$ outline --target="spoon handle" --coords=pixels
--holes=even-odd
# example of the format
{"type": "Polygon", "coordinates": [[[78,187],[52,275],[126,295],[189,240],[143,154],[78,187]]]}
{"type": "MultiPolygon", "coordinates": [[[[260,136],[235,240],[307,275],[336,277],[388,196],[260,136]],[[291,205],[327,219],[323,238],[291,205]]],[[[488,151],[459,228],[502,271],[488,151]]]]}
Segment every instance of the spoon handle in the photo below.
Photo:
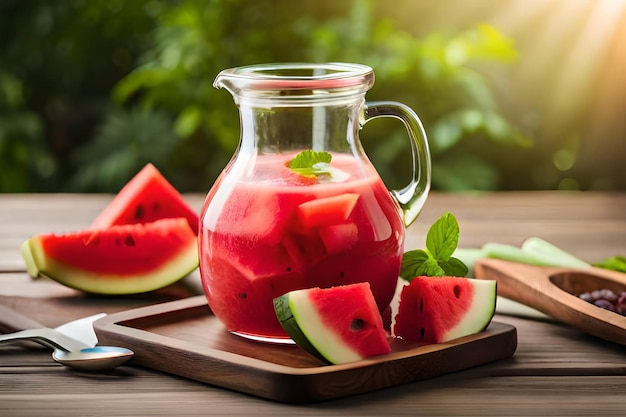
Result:
{"type": "Polygon", "coordinates": [[[46,328],[36,328],[0,335],[0,343],[11,342],[22,340],[30,340],[49,347],[53,349],[59,349],[65,351],[77,351],[90,346],[66,336],[52,329],[46,328]]]}

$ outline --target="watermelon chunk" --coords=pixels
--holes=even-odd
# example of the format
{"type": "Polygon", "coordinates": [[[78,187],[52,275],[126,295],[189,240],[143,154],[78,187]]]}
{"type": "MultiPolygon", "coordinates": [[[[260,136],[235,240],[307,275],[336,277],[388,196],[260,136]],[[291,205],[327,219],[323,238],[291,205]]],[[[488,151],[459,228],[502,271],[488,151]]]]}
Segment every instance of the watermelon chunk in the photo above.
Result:
{"type": "Polygon", "coordinates": [[[389,353],[391,349],[383,325],[382,320],[368,282],[359,283],[322,289],[318,288],[305,289],[292,291],[273,300],[276,314],[284,329],[297,344],[310,353],[324,361],[335,364],[357,361],[368,357],[389,353]]]}
{"type": "Polygon", "coordinates": [[[481,332],[488,326],[495,312],[496,298],[496,281],[488,280],[479,280],[456,277],[416,277],[407,285],[403,287],[400,296],[398,309],[392,329],[395,336],[411,341],[416,341],[428,343],[441,343],[465,336],[481,332]]]}
{"type": "Polygon", "coordinates": [[[242,184],[232,190],[222,206],[214,206],[215,213],[206,213],[204,216],[215,216],[214,227],[204,225],[209,229],[213,228],[215,232],[226,235],[237,236],[242,239],[248,239],[255,242],[262,241],[271,244],[279,244],[290,219],[289,215],[293,209],[293,203],[287,198],[276,193],[260,193],[250,188],[257,186],[253,184],[242,184]]]}
{"type": "Polygon", "coordinates": [[[350,250],[358,241],[358,227],[354,222],[334,225],[326,226],[319,229],[319,234],[328,254],[338,254],[350,250]]]}
{"type": "Polygon", "coordinates": [[[310,236],[291,233],[286,233],[279,245],[285,250],[289,257],[290,261],[296,271],[304,271],[316,264],[326,257],[326,250],[324,244],[316,233],[310,236]]]}
{"type": "Polygon", "coordinates": [[[182,217],[186,218],[193,232],[198,234],[199,218],[197,214],[182,197],[178,191],[168,182],[153,164],[148,163],[139,173],[132,178],[103,210],[99,214],[91,225],[91,229],[105,229],[117,225],[146,223],[166,218],[173,218],[182,217]]]}
{"type": "Polygon", "coordinates": [[[298,217],[303,226],[311,228],[312,227],[328,226],[345,222],[347,220],[355,206],[360,194],[352,193],[346,193],[328,197],[311,200],[301,204],[298,207],[298,217]]]}
{"type": "Polygon", "coordinates": [[[21,250],[27,265],[27,271],[32,277],[46,276],[67,286],[90,293],[107,294],[128,294],[145,292],[158,289],[179,280],[197,268],[199,262],[196,235],[185,218],[173,218],[142,224],[113,226],[105,230],[86,230],[62,235],[48,234],[35,236],[23,243],[21,250]]]}

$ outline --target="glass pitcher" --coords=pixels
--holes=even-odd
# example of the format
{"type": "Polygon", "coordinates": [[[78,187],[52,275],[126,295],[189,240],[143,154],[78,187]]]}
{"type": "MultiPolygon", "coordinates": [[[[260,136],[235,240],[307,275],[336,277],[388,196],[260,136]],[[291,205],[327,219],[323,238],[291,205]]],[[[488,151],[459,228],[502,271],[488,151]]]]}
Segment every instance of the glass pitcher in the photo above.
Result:
{"type": "Polygon", "coordinates": [[[374,71],[366,65],[342,63],[288,63],[247,66],[224,70],[217,77],[213,85],[231,92],[240,114],[241,134],[237,150],[207,195],[201,214],[199,241],[201,279],[208,303],[213,312],[230,332],[253,339],[272,342],[291,342],[275,315],[272,299],[292,290],[315,287],[327,287],[368,281],[381,313],[387,309],[395,292],[404,247],[404,231],[418,216],[430,189],[430,156],[426,137],[418,116],[405,105],[394,102],[365,102],[365,94],[374,84],[374,71]],[[388,191],[362,148],[358,133],[363,125],[374,118],[383,116],[399,118],[407,128],[413,157],[413,170],[410,183],[401,190],[388,191]]]}

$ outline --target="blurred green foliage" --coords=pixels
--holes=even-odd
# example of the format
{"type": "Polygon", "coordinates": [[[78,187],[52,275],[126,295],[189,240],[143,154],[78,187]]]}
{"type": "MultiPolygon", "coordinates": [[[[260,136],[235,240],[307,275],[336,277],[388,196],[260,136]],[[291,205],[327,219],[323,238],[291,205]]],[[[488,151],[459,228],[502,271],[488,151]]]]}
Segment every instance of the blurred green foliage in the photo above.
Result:
{"type": "MultiPolygon", "coordinates": [[[[400,101],[412,107],[422,119],[432,147],[434,188],[446,190],[475,189],[480,190],[501,189],[506,171],[502,155],[530,146],[531,141],[500,108],[501,94],[494,86],[494,77],[519,58],[513,41],[492,26],[480,25],[453,33],[433,33],[419,37],[397,26],[382,11],[380,3],[371,0],[331,1],[158,0],[112,1],[67,0],[63,2],[6,0],[0,7],[0,63],[0,191],[102,191],[115,192],[146,163],[151,160],[180,191],[207,191],[238,145],[239,129],[238,113],[229,93],[213,88],[212,83],[219,70],[240,65],[284,61],[338,61],[366,63],[374,68],[377,80],[367,99],[400,101]]],[[[363,146],[390,187],[405,183],[408,144],[404,128],[393,122],[375,121],[362,131],[363,146]]]]}
{"type": "Polygon", "coordinates": [[[0,70],[0,173],[0,190],[7,192],[18,192],[29,189],[29,180],[46,173],[48,167],[51,162],[43,144],[41,123],[37,115],[26,108],[24,104],[23,89],[20,80],[11,74],[0,70]]]}

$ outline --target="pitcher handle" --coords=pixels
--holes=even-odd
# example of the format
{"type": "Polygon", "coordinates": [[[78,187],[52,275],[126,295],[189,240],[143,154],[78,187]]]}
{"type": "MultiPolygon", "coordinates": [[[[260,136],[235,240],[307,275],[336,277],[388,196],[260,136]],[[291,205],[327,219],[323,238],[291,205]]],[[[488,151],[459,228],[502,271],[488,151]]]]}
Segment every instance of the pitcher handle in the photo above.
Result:
{"type": "Polygon", "coordinates": [[[399,204],[403,213],[403,221],[406,228],[415,221],[422,209],[429,193],[431,184],[431,161],[427,138],[421,122],[418,116],[410,107],[398,102],[377,101],[365,103],[362,125],[377,117],[393,117],[401,120],[405,126],[410,139],[412,154],[412,175],[410,183],[402,189],[390,191],[393,197],[399,204]]]}

